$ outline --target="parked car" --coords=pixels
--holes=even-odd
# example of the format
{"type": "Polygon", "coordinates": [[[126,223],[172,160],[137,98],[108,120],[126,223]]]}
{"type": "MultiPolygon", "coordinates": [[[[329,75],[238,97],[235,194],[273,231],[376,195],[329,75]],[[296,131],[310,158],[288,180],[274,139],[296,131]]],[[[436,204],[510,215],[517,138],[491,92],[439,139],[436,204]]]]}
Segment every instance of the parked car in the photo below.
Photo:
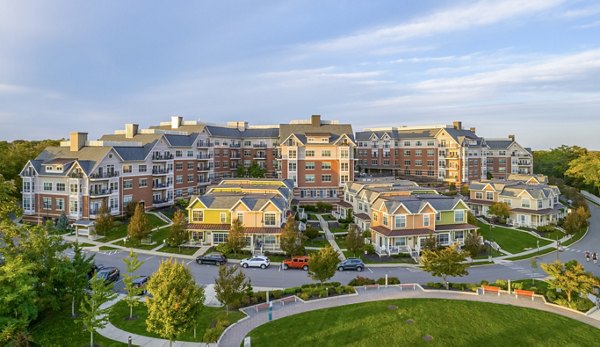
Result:
{"type": "Polygon", "coordinates": [[[91,279],[95,273],[97,273],[100,269],[104,268],[104,266],[100,264],[99,265],[95,264],[92,264],[92,266],[88,272],[87,275],[88,279],[91,279]]]}
{"type": "Polygon", "coordinates": [[[282,262],[282,266],[284,270],[286,270],[290,268],[295,269],[301,269],[305,271],[309,271],[308,270],[309,265],[308,265],[310,257],[308,256],[298,256],[294,257],[290,258],[292,259],[287,259],[282,262]]]}
{"type": "Polygon", "coordinates": [[[109,283],[116,282],[120,277],[120,272],[118,268],[114,267],[104,267],[102,268],[96,272],[96,276],[99,278],[103,279],[105,282],[109,283]]]}
{"type": "Polygon", "coordinates": [[[252,267],[260,267],[261,269],[265,269],[270,265],[270,261],[268,257],[264,256],[254,256],[254,257],[243,259],[240,261],[240,265],[245,268],[252,267]]]}
{"type": "Polygon", "coordinates": [[[197,264],[208,264],[221,265],[225,265],[227,262],[227,258],[221,253],[216,252],[212,252],[212,253],[207,254],[197,257],[196,260],[197,264]]]}
{"type": "Polygon", "coordinates": [[[143,288],[143,290],[139,292],[138,296],[139,295],[142,295],[147,293],[146,286],[149,279],[149,276],[140,276],[132,281],[133,286],[136,288],[143,288]]]}
{"type": "Polygon", "coordinates": [[[350,270],[362,271],[365,267],[365,265],[361,259],[357,258],[348,258],[338,264],[338,269],[339,271],[350,270]]]}

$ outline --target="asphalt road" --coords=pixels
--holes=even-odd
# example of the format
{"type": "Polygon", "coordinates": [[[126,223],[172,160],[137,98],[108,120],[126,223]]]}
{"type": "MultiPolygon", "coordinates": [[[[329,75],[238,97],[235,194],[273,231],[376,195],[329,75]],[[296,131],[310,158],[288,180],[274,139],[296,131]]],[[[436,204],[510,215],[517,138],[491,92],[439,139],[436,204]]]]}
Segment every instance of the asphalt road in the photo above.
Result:
{"type": "MultiPolygon", "coordinates": [[[[510,279],[514,280],[528,278],[543,278],[547,275],[539,268],[532,271],[530,260],[515,261],[498,264],[472,267],[468,269],[470,275],[460,278],[452,278],[451,281],[476,283],[482,280],[510,279]]],[[[600,262],[597,266],[591,262],[585,263],[584,251],[597,251],[600,255],[600,208],[590,203],[590,209],[592,214],[590,231],[582,240],[574,245],[569,246],[563,251],[559,253],[559,259],[564,262],[573,259],[583,263],[587,270],[600,276],[600,262]]],[[[253,286],[261,287],[280,288],[290,287],[313,282],[303,270],[281,270],[276,266],[263,270],[257,268],[241,269],[250,279],[253,286]]],[[[376,279],[385,275],[398,277],[402,283],[424,283],[433,281],[441,282],[440,278],[436,278],[419,269],[411,268],[372,268],[368,267],[360,273],[353,271],[338,272],[331,280],[346,284],[353,278],[359,275],[376,279]]],[[[87,252],[95,255],[95,263],[107,266],[116,266],[124,273],[125,265],[122,259],[128,256],[128,251],[103,251],[99,252],[87,252]]],[[[193,261],[185,260],[198,284],[212,284],[217,275],[217,267],[213,265],[198,265],[193,261]]],[[[139,258],[145,262],[137,271],[137,275],[151,275],[158,267],[164,257],[140,254],[139,258]]],[[[550,262],[556,260],[556,251],[550,254],[540,257],[537,263],[550,262]]],[[[123,285],[121,280],[114,286],[117,291],[122,291],[123,285]]],[[[231,264],[227,266],[239,266],[231,264]]]]}

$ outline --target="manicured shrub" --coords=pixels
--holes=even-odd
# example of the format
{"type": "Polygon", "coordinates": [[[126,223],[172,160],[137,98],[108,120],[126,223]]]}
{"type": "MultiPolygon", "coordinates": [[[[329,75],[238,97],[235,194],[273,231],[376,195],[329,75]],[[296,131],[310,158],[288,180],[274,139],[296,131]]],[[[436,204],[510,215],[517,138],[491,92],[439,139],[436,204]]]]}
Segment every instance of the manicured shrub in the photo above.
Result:
{"type": "Polygon", "coordinates": [[[519,289],[519,290],[523,289],[523,283],[513,283],[512,286],[513,289],[519,289]]]}
{"type": "Polygon", "coordinates": [[[554,290],[547,290],[546,295],[545,295],[547,299],[551,302],[556,302],[556,301],[559,297],[558,298],[558,293],[554,290]]]}
{"type": "MultiPolygon", "coordinates": [[[[396,277],[388,277],[388,285],[395,285],[400,284],[400,280],[396,277]]],[[[377,284],[381,285],[385,285],[385,277],[380,277],[382,278],[377,279],[377,284]]]]}
{"type": "Polygon", "coordinates": [[[495,285],[505,290],[508,288],[508,281],[506,280],[496,280],[495,285]]]}
{"type": "Polygon", "coordinates": [[[350,281],[348,285],[353,286],[359,286],[376,284],[376,281],[373,279],[368,278],[360,276],[356,276],[355,278],[350,281]]]}

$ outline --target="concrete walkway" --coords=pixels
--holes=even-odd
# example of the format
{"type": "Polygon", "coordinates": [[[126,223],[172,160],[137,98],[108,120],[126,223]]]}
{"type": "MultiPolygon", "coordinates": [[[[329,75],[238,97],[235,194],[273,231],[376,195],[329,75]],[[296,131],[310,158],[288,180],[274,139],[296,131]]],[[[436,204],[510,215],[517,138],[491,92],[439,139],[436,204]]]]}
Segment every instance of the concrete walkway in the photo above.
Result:
{"type": "MultiPolygon", "coordinates": [[[[568,317],[593,326],[600,329],[600,321],[578,312],[552,305],[545,304],[541,298],[536,297],[534,301],[529,298],[516,299],[514,295],[505,294],[498,296],[494,294],[478,295],[474,293],[437,290],[425,290],[417,284],[413,284],[378,289],[373,289],[366,291],[359,287],[357,295],[349,295],[305,302],[299,301],[295,303],[283,305],[274,305],[272,313],[273,320],[305,312],[351,304],[384,300],[418,298],[432,298],[462,300],[485,302],[517,306],[541,310],[568,317]]],[[[240,346],[245,336],[255,328],[268,322],[268,310],[258,311],[250,309],[245,311],[250,316],[229,327],[221,337],[218,343],[219,346],[240,346]]]]}
{"type": "Polygon", "coordinates": [[[345,260],[346,258],[344,254],[339,247],[335,241],[335,237],[333,233],[330,231],[328,222],[324,219],[323,219],[321,215],[318,214],[316,215],[325,234],[325,236],[332,248],[337,251],[341,260],[345,260]]]}

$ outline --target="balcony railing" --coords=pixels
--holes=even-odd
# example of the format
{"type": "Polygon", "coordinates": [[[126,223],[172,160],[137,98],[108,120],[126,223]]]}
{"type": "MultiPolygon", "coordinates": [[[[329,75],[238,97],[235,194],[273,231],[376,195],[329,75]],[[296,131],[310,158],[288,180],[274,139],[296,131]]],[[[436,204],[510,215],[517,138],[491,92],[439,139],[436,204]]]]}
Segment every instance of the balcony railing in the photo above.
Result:
{"type": "Polygon", "coordinates": [[[152,173],[156,175],[165,174],[171,173],[173,171],[170,169],[158,169],[154,168],[152,171],[152,173]]]}
{"type": "Polygon", "coordinates": [[[152,157],[152,160],[170,160],[174,158],[173,154],[169,153],[160,154],[154,153],[152,157]]]}
{"type": "Polygon", "coordinates": [[[241,144],[240,143],[236,143],[236,144],[233,143],[229,145],[231,148],[241,148],[241,144]]]}
{"type": "Polygon", "coordinates": [[[212,155],[210,154],[202,154],[202,153],[197,155],[197,159],[208,159],[212,158],[212,155]]]}
{"type": "Polygon", "coordinates": [[[153,189],[163,189],[168,188],[172,186],[172,183],[153,183],[153,189]]]}
{"type": "Polygon", "coordinates": [[[106,189],[90,189],[89,195],[92,196],[100,196],[112,194],[112,193],[118,191],[113,189],[108,188],[106,189]]]}
{"type": "Polygon", "coordinates": [[[262,144],[254,144],[253,147],[256,148],[266,148],[267,146],[267,144],[266,144],[260,143],[262,144]]]}
{"type": "Polygon", "coordinates": [[[197,144],[197,147],[213,147],[214,145],[214,143],[210,142],[199,141],[197,144]]]}
{"type": "Polygon", "coordinates": [[[173,199],[153,199],[153,205],[157,205],[169,203],[173,203],[173,199]]]}
{"type": "Polygon", "coordinates": [[[89,178],[92,179],[103,179],[117,177],[119,176],[119,172],[117,171],[107,171],[109,172],[95,173],[90,174],[89,178]]]}

